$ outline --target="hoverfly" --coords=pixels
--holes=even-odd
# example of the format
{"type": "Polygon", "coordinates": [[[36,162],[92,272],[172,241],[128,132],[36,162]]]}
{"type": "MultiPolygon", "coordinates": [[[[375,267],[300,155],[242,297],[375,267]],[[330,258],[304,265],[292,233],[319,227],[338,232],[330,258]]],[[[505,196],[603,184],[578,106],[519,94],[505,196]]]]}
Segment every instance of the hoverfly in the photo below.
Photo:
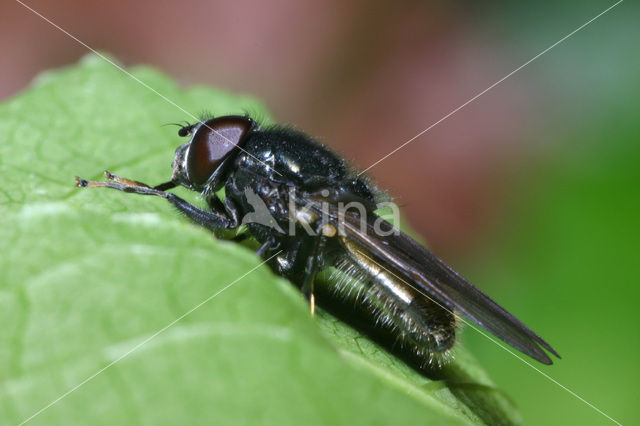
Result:
{"type": "Polygon", "coordinates": [[[474,286],[426,248],[376,214],[376,206],[383,193],[367,179],[359,175],[339,156],[304,133],[282,126],[262,128],[250,117],[229,115],[207,119],[180,127],[178,135],[190,140],[177,148],[172,166],[173,174],[169,181],[154,187],[106,172],[107,181],[89,181],[76,177],[77,187],[106,187],[139,194],[163,197],[190,219],[211,230],[236,229],[246,223],[247,233],[261,244],[257,252],[260,256],[271,259],[268,263],[275,272],[295,283],[309,300],[313,312],[316,299],[313,285],[319,272],[331,266],[337,274],[328,297],[318,299],[318,305],[330,305],[334,299],[357,293],[356,302],[361,312],[394,330],[402,344],[429,365],[440,366],[448,360],[456,338],[457,313],[487,330],[513,347],[545,364],[553,363],[545,350],[558,357],[557,352],[542,338],[474,286]],[[168,191],[180,185],[201,194],[209,209],[201,209],[168,191]],[[243,221],[247,216],[259,214],[260,205],[270,220],[243,221]],[[356,209],[340,208],[346,204],[357,205],[356,209]],[[219,194],[224,187],[224,197],[219,194]]]}

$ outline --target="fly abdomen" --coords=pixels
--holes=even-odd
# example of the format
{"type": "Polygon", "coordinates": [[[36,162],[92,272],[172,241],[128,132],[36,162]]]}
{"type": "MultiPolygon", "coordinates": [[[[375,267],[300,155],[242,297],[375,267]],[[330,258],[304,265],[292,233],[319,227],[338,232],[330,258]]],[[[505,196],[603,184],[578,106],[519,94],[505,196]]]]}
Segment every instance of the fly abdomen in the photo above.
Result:
{"type": "Polygon", "coordinates": [[[417,291],[394,274],[373,262],[354,247],[349,247],[349,256],[337,261],[333,284],[336,293],[350,299],[373,314],[378,325],[392,328],[397,337],[398,344],[404,349],[408,349],[427,365],[435,364],[440,366],[451,358],[451,349],[455,341],[456,323],[454,314],[417,291]]]}

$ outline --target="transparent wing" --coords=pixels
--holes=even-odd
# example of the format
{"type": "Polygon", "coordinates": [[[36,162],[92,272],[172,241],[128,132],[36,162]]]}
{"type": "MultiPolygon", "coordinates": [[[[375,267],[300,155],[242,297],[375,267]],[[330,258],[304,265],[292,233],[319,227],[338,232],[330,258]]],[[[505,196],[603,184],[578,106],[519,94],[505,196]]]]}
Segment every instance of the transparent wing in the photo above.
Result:
{"type": "Polygon", "coordinates": [[[438,257],[407,235],[373,213],[369,212],[366,222],[362,226],[359,215],[353,214],[340,214],[335,205],[325,203],[315,208],[320,212],[323,207],[325,217],[329,217],[333,224],[343,230],[343,236],[360,247],[382,266],[386,267],[426,297],[436,301],[451,310],[458,312],[520,351],[545,364],[552,364],[552,360],[542,348],[560,358],[558,354],[546,341],[464,278],[438,257]],[[378,229],[383,232],[375,232],[374,223],[378,229]]]}

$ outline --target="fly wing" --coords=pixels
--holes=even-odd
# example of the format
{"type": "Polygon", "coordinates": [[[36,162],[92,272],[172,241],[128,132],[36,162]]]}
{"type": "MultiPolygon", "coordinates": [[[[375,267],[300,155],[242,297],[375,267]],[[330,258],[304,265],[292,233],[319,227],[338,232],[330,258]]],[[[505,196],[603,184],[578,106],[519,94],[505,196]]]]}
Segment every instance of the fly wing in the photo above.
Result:
{"type": "Polygon", "coordinates": [[[322,210],[343,233],[343,238],[347,238],[372,256],[372,260],[376,261],[383,267],[387,267],[401,279],[428,298],[453,311],[457,311],[515,348],[545,364],[552,364],[552,361],[542,348],[546,349],[559,358],[558,353],[538,335],[460,275],[442,260],[416,241],[372,212],[367,213],[368,219],[362,226],[359,215],[339,213],[335,205],[324,203],[322,210]]]}

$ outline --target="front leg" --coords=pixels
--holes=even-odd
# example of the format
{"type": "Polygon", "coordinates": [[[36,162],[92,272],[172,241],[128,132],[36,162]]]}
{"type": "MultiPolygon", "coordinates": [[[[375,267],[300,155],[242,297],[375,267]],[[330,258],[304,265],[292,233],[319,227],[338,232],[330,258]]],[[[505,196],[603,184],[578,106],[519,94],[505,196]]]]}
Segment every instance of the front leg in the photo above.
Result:
{"type": "Polygon", "coordinates": [[[239,224],[238,215],[237,211],[232,203],[228,202],[225,205],[226,209],[221,211],[215,210],[209,211],[203,210],[172,193],[165,192],[167,200],[186,216],[197,223],[211,230],[224,229],[230,229],[237,228],[239,224]]]}
{"type": "MultiPolygon", "coordinates": [[[[158,196],[166,199],[181,212],[197,223],[211,230],[222,229],[236,228],[239,223],[237,209],[228,201],[226,211],[207,211],[203,210],[172,193],[157,189],[140,182],[118,177],[108,172],[105,172],[106,176],[109,181],[89,181],[76,177],[76,187],[103,187],[144,195],[158,196]]],[[[215,208],[214,204],[210,203],[211,207],[215,208]]]]}

